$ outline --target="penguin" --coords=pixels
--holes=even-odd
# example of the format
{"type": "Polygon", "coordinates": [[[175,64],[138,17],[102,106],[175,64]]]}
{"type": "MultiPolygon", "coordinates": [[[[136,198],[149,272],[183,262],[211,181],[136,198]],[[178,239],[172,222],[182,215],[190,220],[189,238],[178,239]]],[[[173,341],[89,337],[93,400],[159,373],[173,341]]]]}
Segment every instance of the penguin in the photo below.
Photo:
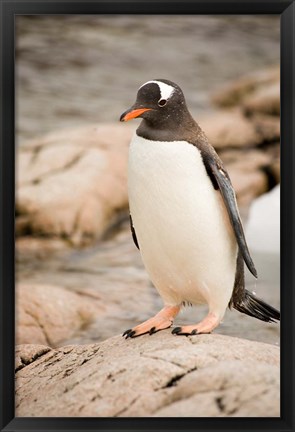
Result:
{"type": "Polygon", "coordinates": [[[280,319],[280,312],[257,297],[245,288],[244,273],[244,263],[256,279],[257,273],[247,245],[233,187],[229,176],[222,162],[199,125],[192,117],[187,107],[183,92],[177,84],[165,79],[155,79],[145,83],[138,89],[136,102],[120,116],[120,121],[125,122],[135,118],[143,119],[130,142],[128,164],[128,191],[132,237],[136,246],[140,251],[143,263],[152,282],[163,300],[164,306],[155,316],[123,333],[126,338],[133,338],[147,333],[152,334],[172,326],[174,319],[184,305],[208,304],[208,315],[198,323],[173,328],[173,335],[194,335],[212,332],[220,323],[228,306],[265,322],[273,322],[280,319]]]}

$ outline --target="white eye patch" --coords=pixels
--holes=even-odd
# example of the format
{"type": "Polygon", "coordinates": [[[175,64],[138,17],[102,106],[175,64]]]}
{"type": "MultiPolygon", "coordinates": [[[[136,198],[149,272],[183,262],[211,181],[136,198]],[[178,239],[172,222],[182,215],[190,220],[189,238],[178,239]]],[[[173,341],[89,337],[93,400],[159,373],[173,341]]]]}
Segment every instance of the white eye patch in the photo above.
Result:
{"type": "Polygon", "coordinates": [[[170,98],[173,93],[175,89],[174,87],[167,84],[159,81],[152,80],[143,84],[139,89],[143,87],[148,84],[153,83],[157,84],[159,87],[161,96],[160,100],[164,99],[167,100],[170,98]]]}

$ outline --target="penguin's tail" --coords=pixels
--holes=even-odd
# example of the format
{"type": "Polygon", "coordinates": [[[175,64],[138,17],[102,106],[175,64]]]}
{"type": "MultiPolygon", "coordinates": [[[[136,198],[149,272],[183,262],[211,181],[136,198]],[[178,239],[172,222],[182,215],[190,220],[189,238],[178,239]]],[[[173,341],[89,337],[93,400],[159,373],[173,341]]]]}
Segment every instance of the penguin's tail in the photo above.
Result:
{"type": "Polygon", "coordinates": [[[252,293],[245,289],[244,297],[240,300],[232,305],[238,311],[266,322],[271,322],[280,321],[280,312],[273,307],[269,305],[262,300],[256,297],[256,295],[252,293]]]}

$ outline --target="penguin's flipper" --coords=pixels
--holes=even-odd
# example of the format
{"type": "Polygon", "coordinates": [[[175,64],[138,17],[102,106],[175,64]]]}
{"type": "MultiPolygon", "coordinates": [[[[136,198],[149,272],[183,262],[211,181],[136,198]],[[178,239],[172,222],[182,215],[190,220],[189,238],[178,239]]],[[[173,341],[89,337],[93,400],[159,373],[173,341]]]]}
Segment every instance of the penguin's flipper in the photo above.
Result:
{"type": "Polygon", "coordinates": [[[241,220],[238,209],[234,190],[227,172],[222,165],[221,161],[216,158],[208,158],[207,162],[214,177],[217,183],[222,196],[229,215],[230,221],[233,227],[238,245],[243,257],[246,264],[250,272],[257,278],[257,272],[251,257],[246,241],[241,220]]]}
{"type": "Polygon", "coordinates": [[[130,213],[129,217],[130,215],[130,226],[133,240],[137,248],[140,249],[139,246],[136,234],[133,223],[132,218],[130,213]]]}

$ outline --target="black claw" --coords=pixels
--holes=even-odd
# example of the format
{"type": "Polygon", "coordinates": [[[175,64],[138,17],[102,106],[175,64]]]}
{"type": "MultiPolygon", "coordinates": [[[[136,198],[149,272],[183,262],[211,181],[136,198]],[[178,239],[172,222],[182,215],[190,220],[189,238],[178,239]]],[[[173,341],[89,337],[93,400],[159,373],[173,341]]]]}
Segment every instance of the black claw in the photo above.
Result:
{"type": "Polygon", "coordinates": [[[125,331],[122,335],[122,337],[123,337],[132,331],[132,329],[129,329],[125,331]]]}
{"type": "Polygon", "coordinates": [[[195,330],[192,330],[191,335],[195,335],[199,333],[198,332],[197,329],[193,329],[195,330]]]}
{"type": "Polygon", "coordinates": [[[136,332],[137,331],[132,330],[127,334],[125,339],[129,338],[130,336],[130,338],[134,337],[134,336],[136,332]]]}
{"type": "Polygon", "coordinates": [[[155,333],[156,331],[156,327],[152,327],[149,332],[149,335],[151,335],[155,333]]]}
{"type": "Polygon", "coordinates": [[[187,336],[191,335],[193,333],[186,333],[182,332],[182,328],[181,327],[177,327],[173,329],[172,334],[187,336]]]}

